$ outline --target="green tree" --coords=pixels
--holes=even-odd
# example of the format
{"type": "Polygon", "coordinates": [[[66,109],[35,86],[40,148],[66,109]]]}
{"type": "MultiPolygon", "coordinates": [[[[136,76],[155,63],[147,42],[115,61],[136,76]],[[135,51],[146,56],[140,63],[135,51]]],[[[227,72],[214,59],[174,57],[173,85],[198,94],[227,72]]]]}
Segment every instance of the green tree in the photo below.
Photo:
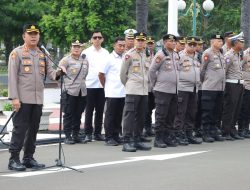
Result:
{"type": "MultiPolygon", "coordinates": [[[[199,0],[196,1],[200,4],[200,8],[199,13],[197,17],[197,34],[198,36],[202,36],[204,38],[209,38],[209,36],[213,33],[217,32],[222,34],[227,31],[232,31],[239,32],[240,28],[241,1],[229,0],[213,0],[214,4],[215,4],[215,8],[213,9],[208,17],[204,17],[203,15],[205,12],[202,7],[202,5],[203,1],[199,0]]],[[[179,17],[179,33],[183,35],[192,35],[192,10],[190,10],[187,15],[179,17]]],[[[186,0],[187,6],[186,10],[188,9],[193,0],[186,0]]]]}
{"type": "Polygon", "coordinates": [[[106,45],[110,47],[112,43],[112,37],[123,35],[123,31],[128,28],[128,26],[134,25],[134,21],[128,13],[130,10],[132,4],[132,0],[125,0],[127,1],[119,0],[55,0],[52,4],[50,14],[44,15],[40,22],[40,26],[43,28],[44,34],[46,40],[51,40],[52,43],[60,46],[61,47],[67,47],[73,39],[78,39],[85,42],[89,41],[91,31],[98,28],[102,31],[105,38],[106,45]]]}
{"type": "Polygon", "coordinates": [[[3,40],[6,50],[5,49],[6,64],[7,62],[8,56],[14,46],[16,46],[22,43],[22,27],[24,23],[31,22],[37,22],[41,17],[41,15],[45,14],[48,7],[48,6],[45,1],[35,0],[1,0],[0,3],[0,19],[0,24],[1,28],[0,33],[0,39],[3,40]]]}

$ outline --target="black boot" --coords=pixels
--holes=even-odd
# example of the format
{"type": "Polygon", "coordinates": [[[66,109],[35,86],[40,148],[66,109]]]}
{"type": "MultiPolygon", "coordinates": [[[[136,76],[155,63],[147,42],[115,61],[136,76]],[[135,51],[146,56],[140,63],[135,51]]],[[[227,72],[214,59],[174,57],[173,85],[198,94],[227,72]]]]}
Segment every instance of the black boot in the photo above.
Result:
{"type": "Polygon", "coordinates": [[[187,137],[186,139],[186,135],[182,130],[181,132],[177,132],[176,135],[176,141],[177,141],[179,145],[184,146],[188,145],[189,143],[187,137]]]}
{"type": "Polygon", "coordinates": [[[178,145],[178,143],[175,137],[175,134],[173,133],[165,133],[164,136],[163,140],[164,138],[164,143],[168,145],[166,146],[173,147],[177,147],[178,145]]]}
{"type": "Polygon", "coordinates": [[[26,168],[39,169],[45,168],[45,165],[43,164],[38,163],[33,157],[29,158],[24,158],[23,160],[23,164],[26,168]]]}
{"type": "Polygon", "coordinates": [[[136,148],[135,148],[133,143],[131,142],[130,138],[124,137],[124,141],[122,151],[127,152],[136,152],[136,148]]]}
{"type": "Polygon", "coordinates": [[[145,130],[144,135],[146,137],[151,137],[155,136],[155,134],[153,130],[151,129],[153,128],[146,128],[145,126],[145,130]]]}
{"type": "Polygon", "coordinates": [[[21,164],[19,156],[19,153],[11,153],[11,156],[9,160],[8,169],[10,170],[21,171],[25,171],[26,169],[26,167],[25,166],[21,164]]]}
{"type": "Polygon", "coordinates": [[[210,136],[216,141],[224,141],[225,139],[226,138],[221,136],[221,132],[217,132],[219,131],[216,129],[214,131],[213,129],[210,133],[210,136]]]}
{"type": "Polygon", "coordinates": [[[191,131],[187,131],[186,133],[188,141],[190,144],[200,144],[203,142],[201,140],[197,138],[193,135],[193,131],[189,130],[191,131]]]}
{"type": "Polygon", "coordinates": [[[141,137],[135,137],[134,142],[135,140],[134,145],[134,147],[138,150],[151,150],[151,146],[148,145],[142,142],[141,141],[141,137]]]}
{"type": "Polygon", "coordinates": [[[157,132],[155,137],[154,146],[154,147],[161,148],[165,148],[168,146],[164,143],[163,139],[162,134],[163,133],[157,132]]]}
{"type": "Polygon", "coordinates": [[[204,142],[211,143],[215,141],[215,139],[211,137],[209,131],[203,131],[203,135],[202,138],[204,142]]]}

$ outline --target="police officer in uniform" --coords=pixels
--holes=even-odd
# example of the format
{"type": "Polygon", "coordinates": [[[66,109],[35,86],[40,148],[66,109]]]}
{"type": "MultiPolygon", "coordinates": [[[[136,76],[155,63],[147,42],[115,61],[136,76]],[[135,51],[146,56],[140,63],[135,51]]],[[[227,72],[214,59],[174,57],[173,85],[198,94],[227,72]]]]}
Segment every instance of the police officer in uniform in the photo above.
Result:
{"type": "Polygon", "coordinates": [[[242,66],[244,85],[244,89],[243,100],[241,106],[241,110],[240,115],[238,121],[238,132],[239,136],[241,136],[245,138],[250,138],[249,126],[250,108],[250,48],[248,48],[248,49],[244,51],[244,57],[242,66]]]}
{"type": "Polygon", "coordinates": [[[184,50],[180,53],[179,70],[179,74],[178,97],[178,109],[175,120],[175,126],[177,130],[177,135],[179,138],[179,145],[187,145],[188,143],[193,144],[200,144],[203,142],[193,136],[193,131],[195,123],[195,117],[197,109],[197,96],[198,88],[200,84],[200,63],[196,55],[196,51],[197,41],[195,37],[187,37],[186,42],[186,46],[184,50]]]}
{"type": "Polygon", "coordinates": [[[221,48],[223,44],[223,38],[220,34],[215,34],[211,36],[211,47],[204,51],[202,58],[201,72],[202,92],[201,102],[202,106],[202,118],[203,140],[204,142],[208,142],[221,141],[226,140],[222,137],[217,125],[218,121],[221,117],[223,101],[223,94],[225,86],[225,63],[223,55],[221,51],[221,48]]]}
{"type": "Polygon", "coordinates": [[[134,48],[134,34],[138,32],[134,29],[128,29],[124,31],[125,37],[125,53],[129,51],[130,49],[134,48]]]}
{"type": "MultiPolygon", "coordinates": [[[[202,93],[201,82],[198,88],[197,106],[197,110],[195,120],[195,129],[194,127],[195,132],[195,136],[198,137],[202,137],[201,120],[201,99],[202,93]]],[[[204,44],[205,42],[200,37],[196,37],[197,46],[196,47],[196,56],[199,62],[202,63],[202,55],[204,51],[204,44]]]]}
{"type": "Polygon", "coordinates": [[[244,81],[242,77],[242,66],[240,52],[243,50],[244,46],[244,38],[239,36],[239,37],[235,36],[237,37],[232,37],[230,38],[232,47],[225,55],[226,67],[226,82],[224,98],[224,102],[222,120],[222,127],[224,135],[225,136],[227,140],[242,139],[244,139],[244,137],[239,136],[235,126],[239,116],[244,89],[243,84],[244,81]]]}
{"type": "Polygon", "coordinates": [[[141,142],[141,138],[143,127],[146,107],[147,103],[148,93],[148,66],[146,63],[145,45],[146,41],[146,33],[140,32],[135,34],[135,47],[128,51],[124,57],[120,75],[121,81],[124,85],[126,94],[123,121],[123,134],[124,138],[123,151],[128,152],[134,152],[137,150],[150,150],[151,147],[141,142]],[[131,142],[133,137],[134,143],[131,142]]]}
{"type": "Polygon", "coordinates": [[[60,76],[60,71],[57,71],[52,68],[52,63],[47,59],[42,51],[37,47],[40,37],[40,30],[36,24],[26,24],[23,28],[23,36],[24,44],[14,49],[10,54],[8,66],[9,66],[8,71],[9,80],[8,81],[9,99],[12,100],[12,104],[13,108],[16,113],[13,119],[14,128],[13,129],[9,150],[11,154],[9,161],[8,167],[10,170],[23,171],[27,168],[32,168],[37,169],[44,168],[45,164],[40,164],[35,160],[33,156],[35,152],[36,144],[36,137],[39,127],[40,120],[42,113],[43,101],[44,79],[46,75],[51,79],[56,79],[56,76],[60,76]],[[21,164],[19,155],[22,148],[24,149],[23,161],[21,164]]]}
{"type": "Polygon", "coordinates": [[[234,32],[230,31],[226,32],[225,31],[224,38],[225,43],[222,47],[223,53],[224,54],[231,49],[231,44],[230,37],[234,36],[236,34],[234,32]]]}
{"type": "Polygon", "coordinates": [[[181,36],[176,37],[177,41],[176,40],[176,45],[174,51],[179,54],[179,53],[185,49],[185,45],[186,41],[185,37],[181,36]]]}
{"type": "Polygon", "coordinates": [[[60,61],[59,65],[65,67],[69,78],[65,77],[64,82],[64,89],[67,93],[66,101],[63,118],[64,132],[66,137],[65,140],[65,144],[83,143],[84,141],[80,139],[78,135],[80,130],[81,120],[81,116],[85,108],[86,104],[86,99],[87,91],[85,81],[88,71],[88,62],[84,54],[81,55],[82,47],[83,45],[77,40],[71,43],[71,53],[60,61]]]}
{"type": "Polygon", "coordinates": [[[150,81],[154,91],[156,108],[155,115],[156,119],[155,128],[156,135],[155,137],[154,146],[160,148],[166,148],[168,144],[168,146],[179,146],[175,139],[174,130],[174,119],[176,114],[177,106],[177,92],[178,74],[177,67],[179,63],[179,57],[175,51],[174,53],[175,43],[176,37],[171,34],[167,34],[163,36],[164,49],[158,51],[154,58],[151,66],[149,75],[150,77],[150,81]]]}
{"type": "MultiPolygon", "coordinates": [[[[150,81],[148,81],[148,105],[145,117],[144,127],[145,131],[145,136],[151,137],[155,135],[153,130],[152,129],[152,112],[155,107],[154,96],[152,91],[152,87],[150,83],[150,81]]],[[[146,65],[147,63],[149,68],[150,66],[153,58],[155,54],[155,47],[154,42],[155,44],[154,38],[150,36],[148,36],[147,39],[146,56],[147,56],[146,63],[146,65]]]]}

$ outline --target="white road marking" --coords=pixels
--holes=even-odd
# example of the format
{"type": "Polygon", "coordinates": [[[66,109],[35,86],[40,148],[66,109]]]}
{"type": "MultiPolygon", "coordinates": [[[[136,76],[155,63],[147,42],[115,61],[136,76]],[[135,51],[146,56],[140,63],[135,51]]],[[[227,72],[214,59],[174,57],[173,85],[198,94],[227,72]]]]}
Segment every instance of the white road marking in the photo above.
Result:
{"type": "MultiPolygon", "coordinates": [[[[207,151],[198,151],[196,152],[176,153],[172,154],[152,155],[148,156],[130,157],[125,159],[127,160],[121,160],[115,161],[105,162],[90,164],[75,166],[70,167],[78,170],[82,169],[98,167],[103,166],[114,165],[118,164],[122,164],[132,162],[143,161],[147,160],[160,161],[181,157],[194,155],[209,152],[207,151]]],[[[41,175],[47,174],[56,173],[64,171],[68,171],[71,169],[65,168],[60,169],[59,167],[52,169],[48,169],[37,171],[24,172],[20,172],[12,174],[3,175],[1,176],[10,177],[27,177],[41,175]]]]}

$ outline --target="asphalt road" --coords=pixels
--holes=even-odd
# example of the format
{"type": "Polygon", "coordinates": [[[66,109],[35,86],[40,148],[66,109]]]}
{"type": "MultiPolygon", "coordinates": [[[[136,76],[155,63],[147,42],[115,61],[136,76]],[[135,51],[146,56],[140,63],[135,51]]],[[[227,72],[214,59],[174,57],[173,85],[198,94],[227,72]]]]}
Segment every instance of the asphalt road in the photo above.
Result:
{"type": "MultiPolygon", "coordinates": [[[[63,149],[67,166],[78,168],[84,173],[58,168],[54,168],[41,171],[11,172],[7,170],[7,165],[9,154],[6,150],[0,150],[0,185],[2,190],[49,190],[53,189],[68,190],[82,189],[95,190],[229,190],[233,189],[242,190],[249,190],[250,172],[250,140],[242,140],[244,141],[224,142],[220,142],[209,144],[205,143],[201,145],[190,145],[186,147],[181,147],[161,149],[154,148],[150,151],[138,151],[135,153],[126,153],[121,151],[121,146],[115,147],[104,146],[102,142],[94,142],[87,144],[67,145],[63,145],[63,149]]],[[[50,145],[48,146],[42,146],[37,148],[36,158],[48,166],[55,164],[54,160],[58,157],[58,145],[50,145]]]]}

